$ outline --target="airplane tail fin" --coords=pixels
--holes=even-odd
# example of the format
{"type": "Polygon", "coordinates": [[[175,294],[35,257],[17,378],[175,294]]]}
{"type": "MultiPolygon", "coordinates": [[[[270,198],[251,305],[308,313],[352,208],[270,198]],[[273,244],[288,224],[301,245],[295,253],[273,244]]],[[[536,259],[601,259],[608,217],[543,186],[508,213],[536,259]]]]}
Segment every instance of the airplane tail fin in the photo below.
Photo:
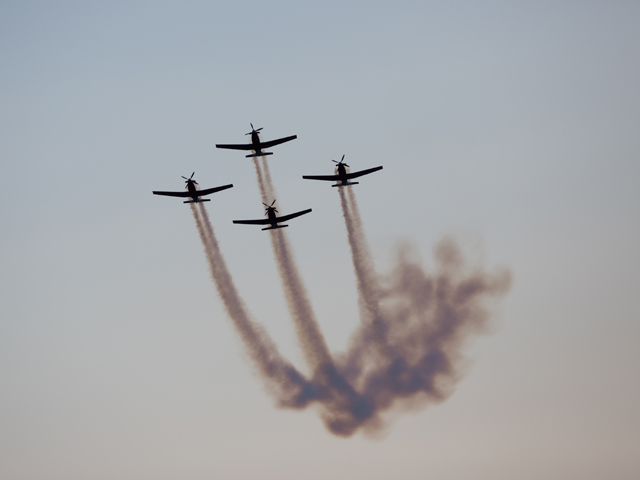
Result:
{"type": "Polygon", "coordinates": [[[190,203],[196,203],[212,201],[209,199],[195,199],[197,200],[192,200],[184,201],[183,203],[187,204],[190,203]]]}
{"type": "Polygon", "coordinates": [[[274,153],[270,152],[261,152],[259,153],[255,153],[247,155],[246,154],[246,158],[257,157],[271,155],[274,153]]]}

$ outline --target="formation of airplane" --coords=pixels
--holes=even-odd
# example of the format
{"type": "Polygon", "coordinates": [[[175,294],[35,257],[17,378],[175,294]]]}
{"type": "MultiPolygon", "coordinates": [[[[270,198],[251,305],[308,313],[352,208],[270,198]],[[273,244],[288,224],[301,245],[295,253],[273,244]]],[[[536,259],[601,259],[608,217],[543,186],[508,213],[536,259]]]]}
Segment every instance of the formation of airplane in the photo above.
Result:
{"type": "MultiPolygon", "coordinates": [[[[254,157],[272,155],[272,152],[264,152],[263,149],[278,145],[296,139],[297,135],[282,138],[265,142],[261,142],[259,134],[262,128],[255,129],[251,123],[252,131],[245,135],[251,135],[251,144],[216,144],[217,148],[241,150],[251,150],[255,152],[245,157],[254,157]]],[[[344,163],[344,154],[339,162],[331,160],[336,163],[336,173],[332,175],[308,175],[301,178],[315,180],[332,181],[337,182],[331,187],[341,187],[359,184],[350,180],[381,170],[381,166],[355,172],[347,172],[346,168],[350,166],[344,163]]],[[[159,191],[152,191],[156,195],[190,198],[182,203],[197,203],[211,201],[201,197],[234,187],[232,184],[201,190],[196,189],[197,182],[193,178],[195,172],[188,178],[183,176],[186,184],[186,190],[181,192],[159,191]]],[[[277,216],[278,211],[274,206],[276,199],[270,205],[264,204],[266,218],[253,220],[233,220],[233,224],[264,225],[269,225],[261,230],[269,230],[287,227],[288,225],[282,223],[297,217],[310,213],[312,209],[305,210],[282,216],[277,216]]]]}
{"type": "Polygon", "coordinates": [[[201,190],[197,190],[195,186],[197,183],[193,178],[195,171],[189,178],[182,176],[185,180],[187,190],[180,192],[153,191],[153,194],[158,195],[180,197],[188,197],[192,198],[182,203],[197,203],[210,201],[210,199],[201,199],[200,197],[221,191],[233,187],[233,184],[230,184],[212,188],[201,190]]]}
{"type": "Polygon", "coordinates": [[[334,181],[339,182],[331,186],[334,187],[340,187],[359,184],[359,182],[349,182],[351,179],[366,175],[382,169],[382,166],[372,168],[356,172],[347,172],[345,168],[350,166],[344,163],[344,159],[345,155],[343,155],[340,162],[333,160],[331,161],[336,162],[337,174],[333,175],[319,175],[303,176],[302,179],[308,179],[330,181],[334,181]]]}
{"type": "Polygon", "coordinates": [[[216,144],[217,148],[241,150],[252,150],[255,152],[245,156],[248,158],[261,156],[272,155],[272,152],[264,152],[262,149],[271,147],[296,139],[297,135],[282,138],[265,142],[261,142],[258,131],[259,132],[263,129],[261,128],[255,129],[251,122],[252,131],[245,135],[251,135],[251,144],[216,144]]]}
{"type": "Polygon", "coordinates": [[[270,226],[262,229],[262,231],[287,227],[289,225],[279,225],[279,223],[284,222],[297,217],[311,212],[313,209],[309,209],[278,217],[276,214],[277,210],[274,206],[276,200],[274,200],[271,205],[263,204],[266,207],[265,214],[268,218],[255,220],[234,220],[233,223],[236,224],[261,225],[266,225],[270,224],[270,226]]]}

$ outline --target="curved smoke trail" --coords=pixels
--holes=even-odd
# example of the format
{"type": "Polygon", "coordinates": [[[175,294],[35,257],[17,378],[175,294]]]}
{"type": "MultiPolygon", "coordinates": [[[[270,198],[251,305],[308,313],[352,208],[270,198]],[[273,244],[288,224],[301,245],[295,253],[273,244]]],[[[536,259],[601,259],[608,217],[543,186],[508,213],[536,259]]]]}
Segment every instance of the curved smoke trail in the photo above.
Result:
{"type": "MultiPolygon", "coordinates": [[[[270,236],[273,250],[288,306],[296,327],[298,338],[302,345],[307,362],[314,372],[324,365],[332,364],[332,360],[327,346],[316,319],[305,287],[293,256],[292,250],[284,232],[278,229],[271,232],[270,236]]],[[[274,191],[268,166],[264,160],[262,170],[258,175],[258,180],[261,192],[269,193],[274,191]]],[[[261,171],[257,161],[255,163],[257,171],[261,171]]]]}
{"type": "Polygon", "coordinates": [[[271,178],[270,171],[268,165],[266,156],[262,156],[261,159],[262,163],[262,167],[264,178],[264,182],[267,189],[267,193],[269,198],[276,199],[276,191],[271,178]]]}
{"type": "MultiPolygon", "coordinates": [[[[462,350],[470,336],[485,330],[490,319],[486,304],[488,298],[504,294],[510,286],[510,273],[503,270],[493,274],[468,268],[454,239],[446,238],[437,245],[435,252],[437,267],[436,274],[429,275],[422,266],[414,248],[407,244],[399,248],[395,267],[389,275],[382,277],[376,275],[368,249],[354,193],[349,189],[346,195],[341,191],[341,202],[362,306],[361,325],[353,337],[348,351],[341,366],[366,400],[379,413],[389,409],[402,400],[412,400],[412,407],[418,402],[426,403],[442,401],[450,395],[462,372],[462,350]]],[[[353,432],[360,427],[380,428],[381,424],[352,424],[353,432]]]]}
{"type": "Polygon", "coordinates": [[[251,320],[245,305],[238,292],[223,257],[207,213],[203,204],[199,205],[199,211],[191,204],[192,213],[202,242],[204,247],[212,278],[226,311],[247,349],[250,357],[260,374],[267,382],[267,390],[276,396],[280,405],[295,408],[302,408],[315,398],[321,394],[315,385],[305,379],[302,374],[289,363],[283,359],[273,341],[262,327],[251,320]]]}
{"type": "MultiPolygon", "coordinates": [[[[347,234],[358,291],[362,325],[367,327],[359,330],[358,335],[367,335],[367,338],[359,338],[355,335],[351,343],[352,347],[349,352],[350,377],[352,377],[363,370],[365,357],[369,357],[382,355],[389,356],[388,331],[386,323],[382,317],[379,301],[380,297],[380,290],[378,278],[362,226],[362,223],[356,201],[351,189],[347,189],[347,194],[345,194],[345,188],[339,187],[339,193],[347,234]],[[370,345],[374,345],[378,348],[359,350],[356,345],[370,345]]],[[[370,365],[375,363],[376,358],[369,358],[366,364],[370,365]]]]}
{"type": "MultiPolygon", "coordinates": [[[[329,429],[336,434],[342,434],[346,425],[361,422],[371,417],[373,411],[338,370],[335,365],[320,329],[305,287],[296,264],[291,247],[283,230],[274,230],[270,235],[274,254],[290,313],[293,319],[297,335],[307,362],[313,373],[313,381],[328,394],[320,400],[322,418],[329,429]]],[[[262,171],[258,178],[261,191],[274,192],[268,165],[263,157],[262,171]]]]}
{"type": "Polygon", "coordinates": [[[269,205],[274,199],[269,200],[270,196],[269,192],[267,192],[266,188],[266,184],[263,178],[263,173],[257,158],[253,157],[252,159],[254,164],[255,169],[259,188],[261,197],[263,203],[269,205]]]}
{"type": "Polygon", "coordinates": [[[318,324],[305,287],[302,281],[298,270],[287,238],[282,230],[276,230],[270,234],[273,249],[286,298],[289,309],[294,320],[294,324],[308,364],[314,371],[332,362],[331,356],[318,324]]]}
{"type": "MultiPolygon", "coordinates": [[[[319,404],[322,420],[333,434],[347,437],[362,429],[366,432],[376,432],[384,428],[383,413],[395,407],[423,405],[442,401],[450,395],[462,375],[463,349],[471,337],[486,330],[490,318],[488,301],[505,293],[510,286],[510,274],[507,270],[491,273],[468,267],[456,242],[449,238],[442,240],[435,248],[436,269],[432,274],[424,269],[414,248],[406,244],[399,247],[394,268],[387,276],[377,275],[367,243],[355,195],[351,187],[339,187],[339,194],[358,288],[361,322],[351,339],[348,351],[334,358],[330,353],[318,324],[288,241],[282,230],[270,231],[273,249],[287,302],[306,361],[312,370],[311,379],[307,380],[279,354],[274,344],[261,327],[251,321],[226,266],[204,207],[200,204],[200,215],[192,208],[214,281],[226,309],[258,369],[282,407],[303,408],[313,403],[319,404]]],[[[253,158],[263,203],[270,203],[274,192],[267,163],[263,157],[262,166],[253,158]]]]}

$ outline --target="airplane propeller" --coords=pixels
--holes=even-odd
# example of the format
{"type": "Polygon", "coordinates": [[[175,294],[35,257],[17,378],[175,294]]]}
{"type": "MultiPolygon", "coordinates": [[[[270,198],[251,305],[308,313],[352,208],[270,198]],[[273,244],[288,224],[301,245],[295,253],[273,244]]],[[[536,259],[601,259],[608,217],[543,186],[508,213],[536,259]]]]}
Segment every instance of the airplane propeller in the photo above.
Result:
{"type": "Polygon", "coordinates": [[[185,179],[185,183],[193,182],[193,183],[197,185],[198,183],[194,180],[192,180],[193,177],[195,173],[194,171],[191,176],[189,178],[182,176],[181,177],[185,179]]]}
{"type": "Polygon", "coordinates": [[[350,166],[345,163],[344,164],[344,159],[345,155],[343,155],[341,160],[342,161],[338,162],[334,160],[331,160],[334,162],[338,164],[338,165],[342,165],[341,164],[347,167],[348,167],[350,166]]]}
{"type": "Polygon", "coordinates": [[[278,212],[276,208],[273,205],[275,204],[276,200],[274,200],[271,205],[267,205],[267,204],[263,202],[263,206],[264,204],[266,208],[266,212],[273,210],[274,212],[278,212]]]}
{"type": "Polygon", "coordinates": [[[252,123],[250,123],[252,130],[253,131],[245,134],[246,135],[250,135],[254,133],[260,132],[263,128],[263,127],[256,129],[253,127],[252,123]]]}

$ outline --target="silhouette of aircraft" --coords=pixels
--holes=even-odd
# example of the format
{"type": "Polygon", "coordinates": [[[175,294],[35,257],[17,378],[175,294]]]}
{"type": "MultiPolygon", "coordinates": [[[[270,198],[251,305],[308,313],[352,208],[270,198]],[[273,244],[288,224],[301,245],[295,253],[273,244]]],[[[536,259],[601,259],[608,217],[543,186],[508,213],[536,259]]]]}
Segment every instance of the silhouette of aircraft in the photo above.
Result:
{"type": "Polygon", "coordinates": [[[335,181],[340,182],[331,186],[334,187],[340,187],[359,184],[359,182],[349,182],[349,180],[381,170],[384,167],[380,166],[356,172],[347,172],[345,167],[349,167],[350,166],[344,163],[344,159],[345,155],[343,155],[340,162],[333,160],[332,161],[336,163],[337,173],[334,175],[306,176],[301,177],[304,179],[308,179],[330,181],[335,181]]]}
{"type": "Polygon", "coordinates": [[[286,215],[279,217],[276,215],[277,209],[273,206],[277,200],[274,200],[271,205],[263,204],[266,207],[265,212],[268,218],[256,220],[233,220],[234,224],[263,225],[271,224],[270,226],[262,229],[263,231],[266,230],[288,227],[288,225],[278,225],[278,223],[286,221],[305,214],[310,213],[313,209],[309,209],[286,215]]]}
{"type": "Polygon", "coordinates": [[[233,184],[226,185],[202,190],[197,190],[195,186],[197,183],[193,178],[195,172],[193,172],[190,178],[182,176],[185,180],[187,191],[179,192],[153,191],[153,194],[158,195],[180,197],[191,197],[191,200],[185,201],[182,203],[197,203],[210,201],[210,199],[201,199],[200,197],[233,187],[233,184]]]}
{"type": "Polygon", "coordinates": [[[251,144],[216,144],[217,148],[241,150],[254,150],[253,154],[246,155],[247,158],[261,156],[272,155],[272,152],[263,152],[262,149],[272,147],[292,140],[297,138],[297,135],[282,138],[265,142],[261,142],[258,132],[260,132],[263,128],[255,129],[251,123],[252,131],[245,135],[251,135],[251,144]]]}

